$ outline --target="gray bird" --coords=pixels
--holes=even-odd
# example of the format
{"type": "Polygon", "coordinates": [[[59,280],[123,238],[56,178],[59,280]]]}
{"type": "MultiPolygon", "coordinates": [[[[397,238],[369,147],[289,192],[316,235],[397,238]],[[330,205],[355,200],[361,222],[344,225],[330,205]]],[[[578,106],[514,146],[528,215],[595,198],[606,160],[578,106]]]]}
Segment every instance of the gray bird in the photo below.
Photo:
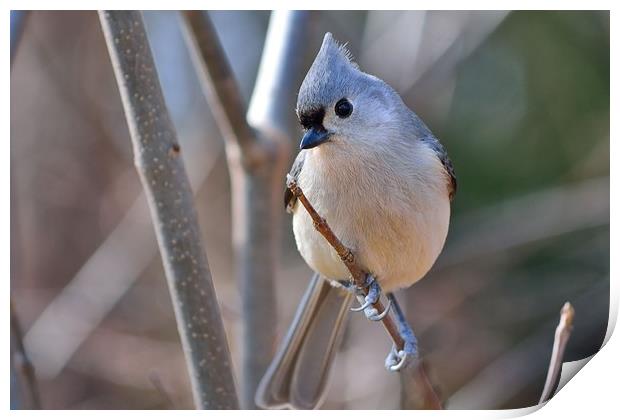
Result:
{"type": "MultiPolygon", "coordinates": [[[[377,77],[362,72],[352,60],[349,52],[327,33],[320,49],[300,88],[297,104],[297,114],[304,131],[299,153],[290,172],[320,215],[325,218],[337,237],[354,252],[358,263],[371,274],[366,281],[371,290],[360,308],[370,320],[380,320],[386,313],[379,314],[370,306],[385,291],[390,306],[395,310],[400,332],[406,344],[403,350],[392,349],[386,360],[386,368],[398,371],[408,355],[417,353],[415,338],[392,292],[412,285],[427,273],[441,252],[447,235],[450,216],[450,202],[456,191],[456,179],[452,164],[444,148],[418,116],[409,109],[395,90],[377,77]]],[[[298,249],[305,261],[316,273],[301,302],[292,324],[275,357],[259,385],[256,396],[256,404],[265,408],[288,408],[311,409],[320,405],[325,395],[331,366],[341,340],[345,317],[356,295],[355,287],[349,285],[350,274],[336,252],[316,230],[310,216],[288,190],[285,195],[286,209],[293,214],[293,229],[298,249]]]]}

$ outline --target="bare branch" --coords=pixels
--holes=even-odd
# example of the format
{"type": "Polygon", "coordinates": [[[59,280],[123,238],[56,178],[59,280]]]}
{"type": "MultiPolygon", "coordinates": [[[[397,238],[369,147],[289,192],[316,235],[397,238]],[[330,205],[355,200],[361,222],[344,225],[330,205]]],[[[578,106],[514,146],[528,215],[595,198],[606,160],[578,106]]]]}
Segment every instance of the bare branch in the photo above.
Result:
{"type": "Polygon", "coordinates": [[[190,47],[190,54],[196,67],[200,70],[198,74],[206,97],[227,145],[227,152],[231,153],[231,148],[238,149],[233,153],[239,153],[243,163],[244,167],[252,167],[264,159],[263,151],[258,147],[256,137],[245,118],[246,110],[240,92],[213,25],[205,11],[183,11],[184,16],[190,31],[185,35],[190,47]]]}
{"type": "MultiPolygon", "coordinates": [[[[369,290],[365,284],[366,272],[356,263],[354,253],[342,244],[333,232],[326,221],[316,211],[292,176],[287,175],[287,186],[308,212],[314,223],[314,227],[328,242],[334,248],[349,271],[357,287],[363,290],[364,294],[368,294],[369,290]]],[[[424,370],[421,360],[418,359],[406,366],[401,373],[401,380],[404,392],[408,394],[406,401],[407,408],[422,408],[441,409],[440,399],[436,394],[424,370]]],[[[387,316],[381,321],[397,348],[402,351],[405,343],[399,333],[398,327],[391,316],[387,316]]],[[[383,313],[385,309],[381,302],[377,301],[373,306],[379,313],[383,313]]]]}
{"type": "MultiPolygon", "coordinates": [[[[336,251],[343,262],[349,271],[357,287],[363,290],[364,294],[368,294],[369,289],[365,284],[366,273],[356,262],[353,252],[342,244],[333,232],[327,223],[316,211],[292,176],[287,175],[287,186],[293,194],[303,205],[313,220],[315,229],[321,234],[336,251]]],[[[399,333],[398,328],[391,316],[386,316],[382,321],[385,328],[395,344],[398,350],[402,350],[404,346],[404,342],[399,333]]],[[[382,302],[378,301],[372,305],[379,313],[383,313],[385,309],[382,302]]]]}
{"type": "Polygon", "coordinates": [[[164,266],[187,364],[196,408],[235,409],[238,405],[226,338],[193,203],[193,196],[181,156],[181,150],[162,93],[141,15],[135,11],[100,11],[100,19],[121,95],[134,149],[135,163],[147,197],[164,266]]]}
{"type": "Polygon", "coordinates": [[[232,187],[233,233],[243,311],[243,374],[242,401],[244,408],[256,408],[254,400],[256,389],[273,355],[277,323],[275,309],[274,278],[276,274],[277,254],[281,213],[280,208],[281,181],[290,151],[289,137],[285,121],[290,121],[294,106],[289,92],[293,91],[300,61],[299,47],[302,43],[307,26],[309,12],[273,12],[248,117],[251,127],[245,119],[245,109],[231,70],[212,24],[206,12],[184,12],[188,25],[187,39],[200,75],[205,95],[226,141],[226,150],[232,187]],[[259,115],[255,112],[258,107],[263,112],[259,115]]]}
{"type": "MultiPolygon", "coordinates": [[[[313,27],[312,23],[317,17],[319,12],[275,10],[271,14],[268,30],[257,75],[256,82],[248,108],[247,117],[250,126],[259,132],[263,137],[289,145],[291,132],[298,133],[298,125],[294,116],[294,111],[296,104],[296,95],[290,94],[297,91],[303,76],[302,67],[309,38],[313,27]]],[[[278,181],[278,188],[281,188],[281,177],[278,181]]]]}
{"type": "Polygon", "coordinates": [[[539,403],[544,403],[551,397],[558,380],[561,371],[565,349],[573,328],[574,309],[570,303],[566,301],[561,310],[561,315],[559,323],[556,329],[552,353],[544,388],[540,399],[539,403]]]}
{"type": "Polygon", "coordinates": [[[441,402],[432,385],[426,373],[426,363],[420,359],[413,362],[411,366],[403,370],[400,376],[401,384],[401,409],[429,409],[438,410],[442,409],[441,402]]]}

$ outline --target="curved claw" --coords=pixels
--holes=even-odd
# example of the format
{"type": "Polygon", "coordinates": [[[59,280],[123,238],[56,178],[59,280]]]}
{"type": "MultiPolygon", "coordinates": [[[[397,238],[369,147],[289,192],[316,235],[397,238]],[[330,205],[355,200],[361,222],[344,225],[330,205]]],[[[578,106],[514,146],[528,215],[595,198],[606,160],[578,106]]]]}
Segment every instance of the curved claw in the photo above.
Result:
{"type": "Polygon", "coordinates": [[[364,310],[371,306],[374,303],[369,300],[366,300],[365,303],[358,307],[350,308],[350,311],[355,312],[359,312],[364,310]]]}
{"type": "MultiPolygon", "coordinates": [[[[381,293],[381,289],[376,281],[372,276],[368,275],[366,278],[366,282],[369,288],[368,294],[365,296],[364,301],[361,306],[354,308],[349,309],[354,312],[358,312],[363,311],[367,309],[372,305],[377,302],[381,293]]],[[[359,296],[364,296],[360,289],[354,289],[359,296]]]]}
{"type": "Polygon", "coordinates": [[[389,371],[395,372],[399,371],[404,365],[407,359],[407,353],[403,351],[399,351],[401,352],[398,352],[398,357],[400,357],[400,361],[396,364],[388,367],[389,371]]]}
{"type": "Polygon", "coordinates": [[[380,321],[387,316],[387,315],[390,310],[392,305],[392,301],[390,300],[388,300],[388,302],[387,306],[383,312],[381,314],[375,315],[368,317],[369,320],[374,321],[380,321]]]}

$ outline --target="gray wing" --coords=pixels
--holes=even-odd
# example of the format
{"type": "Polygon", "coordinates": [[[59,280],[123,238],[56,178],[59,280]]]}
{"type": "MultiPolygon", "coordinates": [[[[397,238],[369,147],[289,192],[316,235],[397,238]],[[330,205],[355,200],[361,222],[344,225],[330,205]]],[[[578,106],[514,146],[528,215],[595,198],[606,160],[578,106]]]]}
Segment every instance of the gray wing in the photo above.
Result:
{"type": "MultiPolygon", "coordinates": [[[[305,158],[305,152],[303,149],[297,156],[295,160],[289,173],[296,181],[302,169],[305,158]]],[[[284,201],[285,207],[288,212],[292,212],[293,209],[297,200],[295,196],[291,192],[287,187],[284,194],[284,201]]]]}
{"type": "Polygon", "coordinates": [[[424,123],[413,111],[409,110],[411,117],[412,129],[415,136],[430,147],[436,154],[445,169],[448,180],[448,191],[450,200],[454,199],[457,189],[457,181],[454,168],[445,148],[424,123]]]}
{"type": "Polygon", "coordinates": [[[427,136],[420,139],[431,147],[431,148],[437,155],[444,167],[449,178],[449,183],[448,187],[450,200],[454,199],[457,189],[457,181],[455,171],[452,163],[443,145],[434,137],[430,136],[427,136]]]}

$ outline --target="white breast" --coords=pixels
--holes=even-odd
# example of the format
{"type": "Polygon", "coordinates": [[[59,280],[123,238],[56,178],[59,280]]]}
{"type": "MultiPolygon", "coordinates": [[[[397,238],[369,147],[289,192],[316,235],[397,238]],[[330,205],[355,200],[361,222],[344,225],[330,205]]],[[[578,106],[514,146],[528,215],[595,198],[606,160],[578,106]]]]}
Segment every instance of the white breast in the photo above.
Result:
{"type": "MultiPolygon", "coordinates": [[[[433,151],[422,142],[415,142],[381,151],[360,148],[348,149],[339,145],[326,144],[308,151],[298,182],[307,197],[344,245],[352,249],[361,265],[376,276],[385,292],[409,286],[421,278],[431,268],[442,249],[447,235],[450,213],[446,174],[443,166],[433,151]]],[[[293,229],[299,251],[309,266],[329,279],[342,280],[349,278],[349,273],[334,250],[315,229],[311,219],[301,204],[297,203],[294,210],[293,229]]]]}

